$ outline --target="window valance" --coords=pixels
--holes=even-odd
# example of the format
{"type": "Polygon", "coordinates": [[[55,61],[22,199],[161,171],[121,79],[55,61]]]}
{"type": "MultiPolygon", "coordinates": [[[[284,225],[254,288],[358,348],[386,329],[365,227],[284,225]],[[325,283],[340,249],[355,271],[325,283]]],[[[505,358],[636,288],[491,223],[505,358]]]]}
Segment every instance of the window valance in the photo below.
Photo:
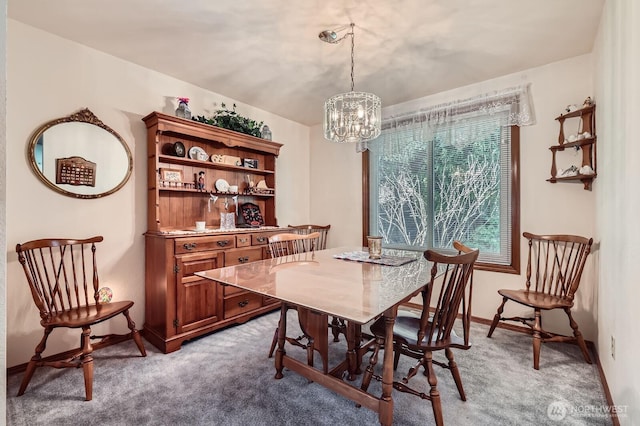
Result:
{"type": "Polygon", "coordinates": [[[514,125],[523,126],[535,124],[535,118],[533,106],[530,94],[530,84],[527,84],[480,95],[470,98],[432,106],[413,112],[394,117],[383,119],[383,129],[419,124],[421,125],[434,126],[459,122],[474,116],[501,113],[503,125],[508,126],[514,125]],[[508,114],[502,113],[508,110],[508,114]]]}

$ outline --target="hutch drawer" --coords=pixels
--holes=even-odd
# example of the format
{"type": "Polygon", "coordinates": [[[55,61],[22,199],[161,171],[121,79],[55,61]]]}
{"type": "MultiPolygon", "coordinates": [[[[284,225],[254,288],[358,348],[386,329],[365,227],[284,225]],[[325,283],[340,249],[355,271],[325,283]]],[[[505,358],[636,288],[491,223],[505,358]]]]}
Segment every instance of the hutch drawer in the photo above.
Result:
{"type": "Polygon", "coordinates": [[[177,238],[175,241],[175,250],[176,254],[190,253],[194,252],[216,250],[235,248],[235,235],[225,235],[223,236],[197,236],[185,238],[177,238]]]}
{"type": "Polygon", "coordinates": [[[251,247],[249,248],[243,248],[239,249],[229,250],[225,252],[225,266],[231,266],[255,261],[262,260],[262,247],[251,247]]]}
{"type": "Polygon", "coordinates": [[[262,296],[256,294],[245,292],[243,292],[224,299],[224,317],[225,319],[237,316],[254,310],[262,306],[262,296]]]}
{"type": "Polygon", "coordinates": [[[247,234],[236,235],[236,247],[246,247],[251,246],[251,235],[247,234]]]}

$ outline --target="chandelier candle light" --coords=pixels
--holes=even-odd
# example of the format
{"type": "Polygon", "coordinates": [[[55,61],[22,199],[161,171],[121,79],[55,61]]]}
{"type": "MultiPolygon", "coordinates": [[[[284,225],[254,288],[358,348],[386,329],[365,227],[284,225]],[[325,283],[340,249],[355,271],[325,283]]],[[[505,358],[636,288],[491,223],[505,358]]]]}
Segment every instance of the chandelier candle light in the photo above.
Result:
{"type": "Polygon", "coordinates": [[[379,97],[371,93],[354,91],[354,23],[350,23],[350,32],[339,38],[335,31],[329,30],[322,31],[318,37],[323,41],[333,44],[338,43],[347,37],[351,35],[351,92],[338,94],[330,98],[325,102],[324,123],[324,135],[326,139],[338,143],[356,143],[356,152],[364,152],[367,148],[367,142],[378,137],[381,131],[381,102],[379,97]]]}

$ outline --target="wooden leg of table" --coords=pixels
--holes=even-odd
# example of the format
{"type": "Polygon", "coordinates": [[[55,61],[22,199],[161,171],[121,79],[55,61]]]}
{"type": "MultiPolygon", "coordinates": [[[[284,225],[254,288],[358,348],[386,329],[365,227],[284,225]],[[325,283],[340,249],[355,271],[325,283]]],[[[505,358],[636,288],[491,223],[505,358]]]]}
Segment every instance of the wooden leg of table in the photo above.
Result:
{"type": "Polygon", "coordinates": [[[346,329],[346,337],[348,349],[346,355],[348,363],[348,380],[353,381],[357,375],[362,373],[360,366],[362,359],[358,352],[359,352],[361,336],[361,325],[349,322],[346,329]]]}
{"type": "Polygon", "coordinates": [[[362,346],[362,328],[360,324],[355,324],[355,340],[356,344],[355,348],[356,356],[356,374],[361,374],[362,372],[361,368],[362,362],[362,351],[360,350],[362,346]]]}
{"type": "Polygon", "coordinates": [[[283,377],[282,371],[284,367],[283,363],[283,359],[286,352],[284,348],[286,332],[286,327],[287,307],[285,303],[281,303],[281,314],[278,329],[278,349],[276,350],[275,365],[276,372],[275,379],[279,379],[283,377]]]}
{"type": "Polygon", "coordinates": [[[383,363],[382,386],[382,394],[379,405],[379,420],[381,425],[391,425],[393,418],[393,401],[392,397],[393,383],[393,328],[398,307],[394,307],[384,312],[385,324],[385,335],[383,363]]]}
{"type": "Polygon", "coordinates": [[[313,350],[317,351],[320,355],[323,365],[323,371],[326,375],[328,371],[328,329],[327,331],[328,318],[327,314],[315,312],[304,308],[298,307],[298,313],[301,321],[300,325],[303,330],[311,339],[307,348],[308,356],[308,365],[313,367],[313,350]]]}

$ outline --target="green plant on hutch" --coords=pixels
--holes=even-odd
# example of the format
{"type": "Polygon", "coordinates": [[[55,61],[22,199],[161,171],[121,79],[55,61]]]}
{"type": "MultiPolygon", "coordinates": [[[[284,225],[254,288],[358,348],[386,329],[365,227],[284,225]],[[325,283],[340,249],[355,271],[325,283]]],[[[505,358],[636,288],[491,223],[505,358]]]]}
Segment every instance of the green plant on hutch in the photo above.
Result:
{"type": "Polygon", "coordinates": [[[258,137],[261,137],[261,128],[264,122],[256,122],[256,121],[242,116],[235,111],[236,107],[235,102],[233,105],[233,110],[227,109],[225,103],[221,103],[221,109],[216,110],[214,114],[211,118],[207,118],[203,115],[199,115],[193,118],[193,120],[230,130],[258,137]]]}

